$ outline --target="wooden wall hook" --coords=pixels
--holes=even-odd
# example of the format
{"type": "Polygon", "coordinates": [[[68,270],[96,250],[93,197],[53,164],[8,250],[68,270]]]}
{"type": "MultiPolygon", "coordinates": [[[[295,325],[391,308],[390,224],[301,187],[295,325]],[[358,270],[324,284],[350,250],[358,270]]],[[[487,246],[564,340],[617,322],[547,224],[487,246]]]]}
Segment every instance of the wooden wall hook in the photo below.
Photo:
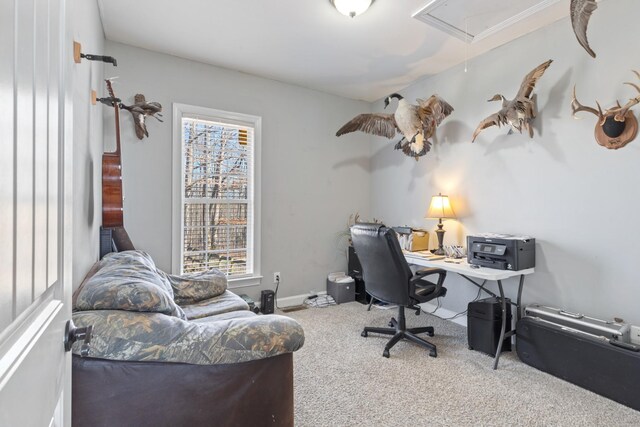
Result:
{"type": "Polygon", "coordinates": [[[73,44],[73,54],[74,62],[76,63],[80,63],[81,61],[81,44],[78,42],[74,41],[73,44]]]}
{"type": "Polygon", "coordinates": [[[114,57],[101,55],[87,54],[83,54],[81,44],[75,41],[73,43],[73,55],[75,63],[80,63],[82,58],[92,61],[101,61],[106,63],[110,63],[114,66],[117,66],[117,61],[114,57]]]}

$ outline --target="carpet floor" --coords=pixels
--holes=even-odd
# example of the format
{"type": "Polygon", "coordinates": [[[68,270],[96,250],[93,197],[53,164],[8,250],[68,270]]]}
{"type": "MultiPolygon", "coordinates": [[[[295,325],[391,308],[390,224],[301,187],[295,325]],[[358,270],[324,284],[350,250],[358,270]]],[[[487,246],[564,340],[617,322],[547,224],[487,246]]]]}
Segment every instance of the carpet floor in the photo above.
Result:
{"type": "Polygon", "coordinates": [[[300,322],[304,329],[306,338],[303,348],[294,354],[295,426],[499,426],[506,425],[529,426],[640,426],[639,412],[530,367],[519,361],[514,351],[502,354],[497,372],[492,369],[492,357],[467,349],[466,328],[427,314],[416,315],[407,311],[407,327],[435,326],[435,336],[428,339],[438,347],[438,358],[430,358],[426,350],[404,340],[392,348],[389,360],[381,355],[388,338],[371,333],[367,339],[360,336],[363,326],[386,327],[390,317],[397,315],[397,310],[366,309],[363,305],[355,302],[324,308],[313,308],[285,314],[300,322]]]}

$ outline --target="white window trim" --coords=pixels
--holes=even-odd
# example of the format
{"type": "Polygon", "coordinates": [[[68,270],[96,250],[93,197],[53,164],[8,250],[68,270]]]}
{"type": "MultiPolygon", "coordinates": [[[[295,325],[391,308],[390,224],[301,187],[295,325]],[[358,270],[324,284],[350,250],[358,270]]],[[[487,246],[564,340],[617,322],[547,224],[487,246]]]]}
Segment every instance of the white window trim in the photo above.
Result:
{"type": "Polygon", "coordinates": [[[183,231],[184,173],[184,153],[182,139],[182,120],[183,116],[211,121],[222,120],[232,123],[248,124],[254,128],[254,166],[250,178],[253,182],[253,201],[254,205],[253,214],[253,245],[254,251],[253,258],[253,275],[229,279],[229,288],[237,288],[261,285],[261,258],[260,254],[261,244],[261,132],[262,117],[230,112],[205,107],[201,107],[178,103],[173,103],[173,141],[172,198],[172,274],[182,274],[183,231]]]}

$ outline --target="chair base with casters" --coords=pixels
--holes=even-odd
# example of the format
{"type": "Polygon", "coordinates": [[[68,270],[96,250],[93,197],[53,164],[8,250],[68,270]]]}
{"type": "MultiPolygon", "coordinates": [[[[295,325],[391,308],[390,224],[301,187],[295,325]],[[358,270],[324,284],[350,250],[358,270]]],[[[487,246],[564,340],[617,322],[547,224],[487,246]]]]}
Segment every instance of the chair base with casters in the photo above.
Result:
{"type": "Polygon", "coordinates": [[[434,328],[431,326],[426,327],[406,328],[405,307],[399,306],[398,320],[392,318],[389,324],[392,328],[365,327],[360,336],[367,337],[369,333],[374,333],[386,335],[393,335],[385,347],[383,352],[383,356],[389,358],[390,356],[390,349],[401,340],[405,339],[425,348],[429,350],[429,356],[433,357],[437,357],[437,350],[435,345],[416,335],[422,333],[427,333],[428,336],[434,337],[434,328]]]}

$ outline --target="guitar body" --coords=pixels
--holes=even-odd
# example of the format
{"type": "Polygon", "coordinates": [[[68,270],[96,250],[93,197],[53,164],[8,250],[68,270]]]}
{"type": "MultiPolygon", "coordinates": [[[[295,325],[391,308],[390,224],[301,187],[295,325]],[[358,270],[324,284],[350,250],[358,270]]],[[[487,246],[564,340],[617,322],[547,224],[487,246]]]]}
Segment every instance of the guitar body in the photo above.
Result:
{"type": "Polygon", "coordinates": [[[102,226],[106,228],[123,227],[123,200],[121,159],[119,153],[104,153],[102,160],[102,226]]]}
{"type": "MultiPolygon", "coordinates": [[[[115,97],[110,81],[106,80],[107,88],[111,98],[105,99],[106,102],[114,107],[115,117],[116,143],[116,150],[113,152],[104,152],[102,160],[102,229],[105,230],[110,241],[106,246],[113,250],[119,251],[135,249],[124,227],[123,214],[123,198],[122,175],[120,140],[119,107],[120,100],[115,97]]],[[[103,246],[101,241],[101,257],[103,246]]]]}

